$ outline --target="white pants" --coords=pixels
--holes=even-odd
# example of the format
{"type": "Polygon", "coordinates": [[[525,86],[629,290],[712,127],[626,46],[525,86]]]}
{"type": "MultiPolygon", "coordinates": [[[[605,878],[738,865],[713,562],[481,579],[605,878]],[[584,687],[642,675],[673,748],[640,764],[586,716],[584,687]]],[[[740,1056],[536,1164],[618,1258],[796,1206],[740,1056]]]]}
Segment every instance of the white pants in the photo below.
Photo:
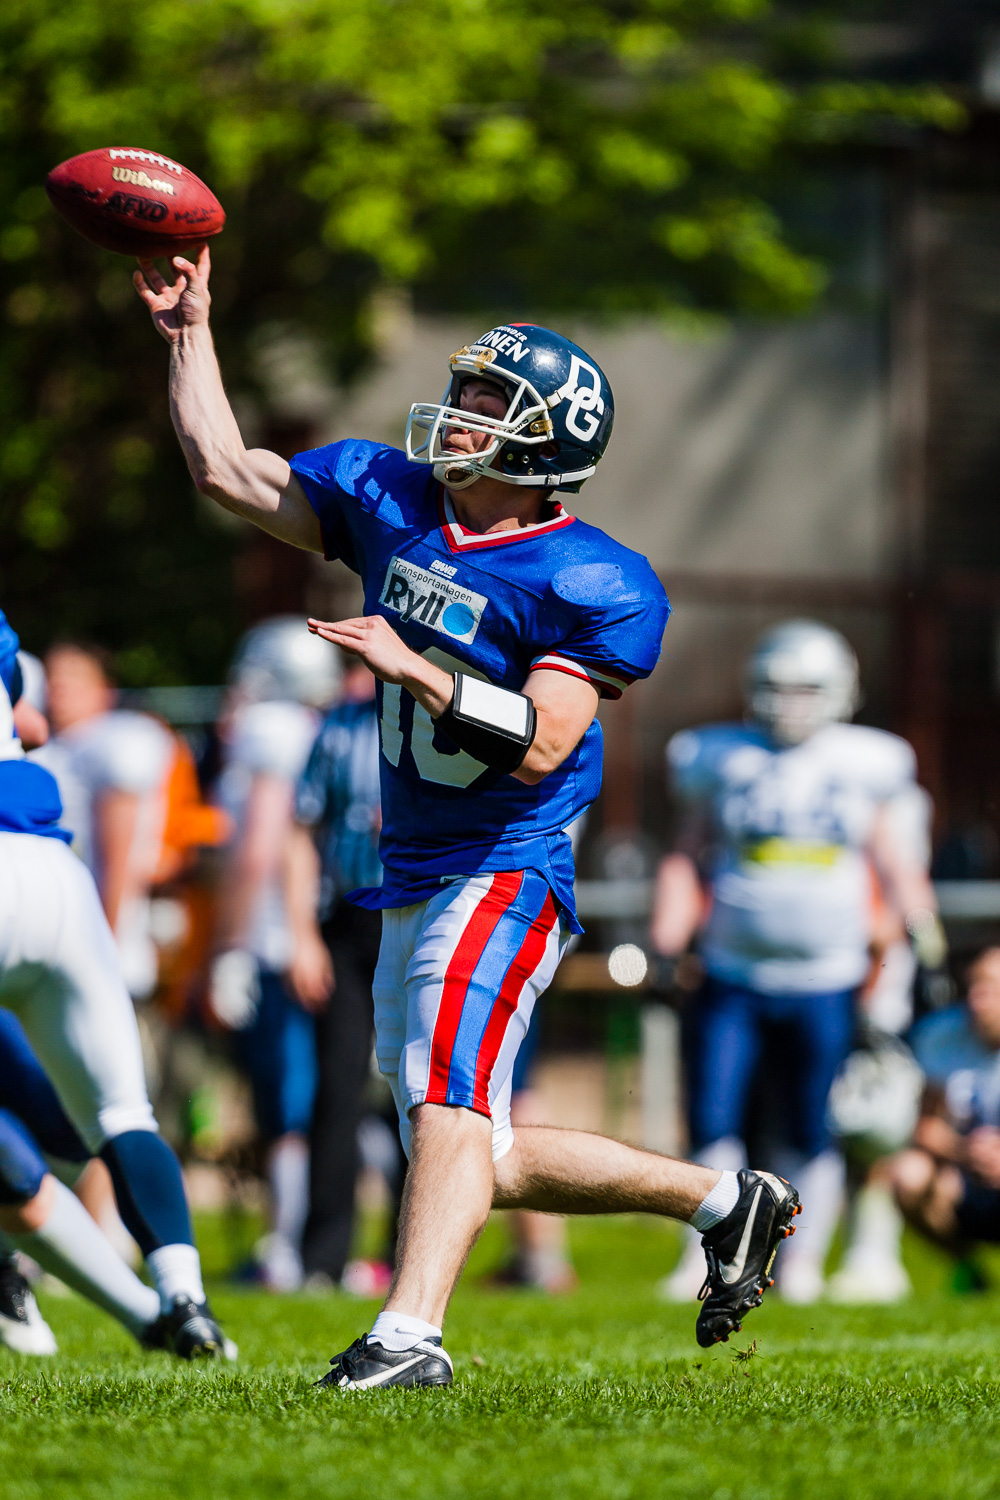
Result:
{"type": "Polygon", "coordinates": [[[16,1013],[69,1118],[90,1150],[96,1153],[107,1140],[130,1130],[158,1130],[146,1091],[139,1037],[132,1005],[121,974],[119,957],[90,873],[61,840],[0,831],[0,1005],[16,1013]]]}
{"type": "Polygon", "coordinates": [[[510,1119],[511,1071],[537,998],[550,983],[569,937],[547,882],[537,872],[528,870],[476,876],[451,882],[429,900],[383,913],[383,935],[374,985],[376,1052],[379,1067],[392,1089],[399,1115],[402,1144],[409,1155],[409,1111],[425,1102],[467,1107],[492,1118],[494,1161],[510,1150],[514,1139],[510,1119]]]}

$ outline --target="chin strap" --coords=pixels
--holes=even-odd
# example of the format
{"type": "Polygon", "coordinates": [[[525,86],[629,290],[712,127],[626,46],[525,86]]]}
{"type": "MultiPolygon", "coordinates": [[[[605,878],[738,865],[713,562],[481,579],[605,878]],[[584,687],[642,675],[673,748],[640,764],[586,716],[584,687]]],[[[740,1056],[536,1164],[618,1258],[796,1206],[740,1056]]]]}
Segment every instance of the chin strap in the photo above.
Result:
{"type": "Polygon", "coordinates": [[[434,477],[452,491],[464,490],[477,481],[485,471],[476,465],[451,461],[434,464],[433,469],[434,477]]]}

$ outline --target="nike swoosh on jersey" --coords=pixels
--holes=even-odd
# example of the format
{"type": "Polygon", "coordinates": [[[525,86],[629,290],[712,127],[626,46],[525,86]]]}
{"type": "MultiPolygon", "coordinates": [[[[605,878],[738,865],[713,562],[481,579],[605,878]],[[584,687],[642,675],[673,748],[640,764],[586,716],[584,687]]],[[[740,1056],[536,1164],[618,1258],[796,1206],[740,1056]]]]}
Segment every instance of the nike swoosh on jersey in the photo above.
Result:
{"type": "Polygon", "coordinates": [[[720,1266],[720,1277],[728,1286],[738,1281],[744,1272],[750,1241],[763,1186],[759,1185],[757,1189],[735,1257],[727,1266],[720,1266]]]}

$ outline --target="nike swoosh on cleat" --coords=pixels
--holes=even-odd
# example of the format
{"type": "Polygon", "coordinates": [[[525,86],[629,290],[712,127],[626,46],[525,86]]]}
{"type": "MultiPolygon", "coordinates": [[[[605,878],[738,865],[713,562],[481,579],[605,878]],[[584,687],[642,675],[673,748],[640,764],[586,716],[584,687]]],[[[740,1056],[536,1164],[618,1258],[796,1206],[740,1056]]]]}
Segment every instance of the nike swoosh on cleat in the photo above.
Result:
{"type": "Polygon", "coordinates": [[[725,1266],[720,1265],[719,1274],[724,1283],[731,1286],[740,1279],[744,1271],[756,1215],[763,1186],[758,1186],[736,1254],[733,1260],[725,1266]]]}
{"type": "Polygon", "coordinates": [[[391,1367],[385,1371],[359,1380],[351,1380],[349,1389],[359,1389],[377,1386],[386,1382],[398,1374],[419,1364],[424,1358],[424,1354],[419,1354],[405,1362],[391,1367]]]}

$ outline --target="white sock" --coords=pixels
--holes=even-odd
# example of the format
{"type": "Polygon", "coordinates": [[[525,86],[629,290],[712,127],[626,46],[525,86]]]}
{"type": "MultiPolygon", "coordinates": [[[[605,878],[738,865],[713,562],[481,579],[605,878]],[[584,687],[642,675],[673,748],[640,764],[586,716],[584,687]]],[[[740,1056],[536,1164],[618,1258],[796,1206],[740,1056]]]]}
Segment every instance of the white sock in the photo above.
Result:
{"type": "Polygon", "coordinates": [[[784,1268],[798,1259],[809,1259],[822,1269],[825,1265],[831,1241],[841,1212],[845,1174],[844,1161],[839,1152],[829,1149],[804,1162],[800,1155],[798,1166],[789,1158],[787,1172],[782,1163],[779,1173],[790,1180],[798,1190],[802,1201],[802,1214],[796,1221],[796,1235],[784,1242],[781,1261],[784,1268]]]}
{"type": "Polygon", "coordinates": [[[299,1135],[287,1135],[276,1142],[270,1153],[268,1163],[268,1175],[273,1201],[273,1230],[298,1251],[300,1247],[309,1207],[309,1151],[307,1142],[299,1135]]]}
{"type": "Polygon", "coordinates": [[[738,1201],[740,1189],[737,1172],[725,1169],[718,1181],[701,1203],[688,1222],[694,1230],[702,1234],[715,1226],[730,1213],[738,1201]]]}
{"type": "Polygon", "coordinates": [[[136,1336],[157,1318],[160,1310],[160,1299],[155,1291],[141,1282],[119,1255],[73,1193],[57,1180],[53,1207],[44,1223],[38,1231],[8,1236],[10,1240],[44,1269],[111,1314],[136,1336]]]}
{"type": "Polygon", "coordinates": [[[380,1343],[385,1349],[394,1352],[403,1352],[413,1348],[423,1339],[431,1337],[441,1339],[442,1329],[417,1317],[394,1311],[383,1311],[377,1317],[368,1339],[380,1343]]]}
{"type": "MultiPolygon", "coordinates": [[[[744,1143],[735,1137],[725,1137],[714,1141],[693,1155],[692,1160],[721,1172],[737,1172],[748,1165],[744,1143]]],[[[694,1268],[703,1269],[704,1256],[701,1244],[701,1234],[689,1225],[683,1231],[685,1239],[684,1249],[674,1272],[681,1275],[694,1274],[694,1268]]]]}
{"type": "Polygon", "coordinates": [[[844,1263],[880,1261],[896,1264],[900,1262],[900,1244],[903,1221],[889,1190],[881,1185],[869,1183],[862,1186],[857,1193],[854,1205],[852,1229],[848,1246],[845,1252],[844,1263]]]}
{"type": "Polygon", "coordinates": [[[195,1246],[178,1243],[157,1249],[146,1257],[146,1262],[155,1284],[162,1312],[169,1312],[177,1296],[184,1296],[199,1305],[206,1300],[202,1280],[199,1256],[195,1246]]]}

